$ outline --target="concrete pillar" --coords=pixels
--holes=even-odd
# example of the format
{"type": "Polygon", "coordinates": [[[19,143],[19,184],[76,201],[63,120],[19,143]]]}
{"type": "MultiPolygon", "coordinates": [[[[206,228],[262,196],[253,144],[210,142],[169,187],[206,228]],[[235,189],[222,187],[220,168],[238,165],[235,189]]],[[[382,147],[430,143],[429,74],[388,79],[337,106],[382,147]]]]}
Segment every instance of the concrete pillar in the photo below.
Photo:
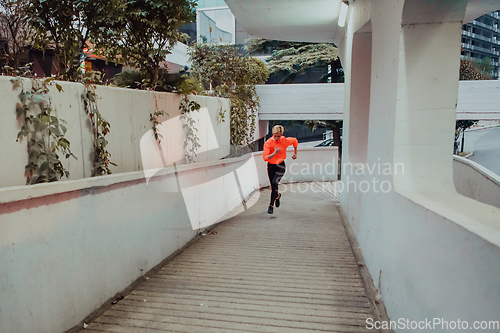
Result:
{"type": "Polygon", "coordinates": [[[452,176],[452,159],[458,90],[462,21],[465,14],[467,1],[440,1],[414,0],[405,2],[400,35],[397,97],[394,140],[394,162],[405,164],[405,174],[395,176],[395,187],[398,192],[415,191],[455,191],[452,176]]]}
{"type": "Polygon", "coordinates": [[[372,41],[371,22],[369,22],[353,35],[352,48],[350,86],[350,111],[349,116],[350,120],[349,143],[350,163],[366,163],[367,156],[370,108],[370,99],[372,63],[372,41]]]}
{"type": "MultiPolygon", "coordinates": [[[[344,191],[341,196],[341,205],[356,236],[367,266],[392,320],[407,318],[412,321],[439,318],[450,321],[465,320],[472,326],[475,321],[496,320],[500,309],[498,279],[500,272],[500,228],[498,224],[499,209],[459,195],[454,188],[452,173],[452,155],[458,86],[461,25],[470,12],[478,13],[486,9],[493,10],[493,2],[473,0],[351,0],[345,37],[337,43],[346,77],[344,102],[343,171],[344,191]],[[491,4],[477,9],[466,5],[482,6],[486,2],[491,4]],[[381,193],[381,182],[385,182],[382,188],[390,190],[381,193]]],[[[453,328],[437,326],[435,331],[454,332],[453,328]]],[[[422,330],[401,327],[395,331],[418,332],[422,330]]]]}

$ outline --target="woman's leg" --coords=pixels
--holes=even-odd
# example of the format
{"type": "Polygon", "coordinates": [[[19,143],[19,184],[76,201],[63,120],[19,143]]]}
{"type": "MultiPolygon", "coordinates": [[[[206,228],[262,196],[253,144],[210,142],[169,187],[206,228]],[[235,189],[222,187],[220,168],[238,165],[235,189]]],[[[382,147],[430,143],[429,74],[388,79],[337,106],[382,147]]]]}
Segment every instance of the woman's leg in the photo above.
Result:
{"type": "MultiPolygon", "coordinates": [[[[277,165],[277,171],[275,174],[275,182],[274,180],[275,186],[275,194],[274,199],[275,201],[279,194],[278,189],[278,185],[282,178],[285,173],[286,169],[284,161],[283,162],[277,165]]],[[[274,200],[273,203],[274,205],[274,200]]]]}
{"type": "Polygon", "coordinates": [[[272,164],[268,164],[268,175],[271,185],[271,190],[272,188],[271,195],[270,206],[274,206],[275,200],[278,195],[278,184],[279,182],[282,178],[286,170],[285,163],[283,162],[277,165],[272,164]]]}
{"type": "Polygon", "coordinates": [[[275,172],[276,174],[277,168],[276,166],[277,165],[268,163],[267,167],[269,182],[270,180],[271,189],[271,193],[270,206],[274,206],[275,192],[275,190],[277,190],[274,184],[275,172]]]}

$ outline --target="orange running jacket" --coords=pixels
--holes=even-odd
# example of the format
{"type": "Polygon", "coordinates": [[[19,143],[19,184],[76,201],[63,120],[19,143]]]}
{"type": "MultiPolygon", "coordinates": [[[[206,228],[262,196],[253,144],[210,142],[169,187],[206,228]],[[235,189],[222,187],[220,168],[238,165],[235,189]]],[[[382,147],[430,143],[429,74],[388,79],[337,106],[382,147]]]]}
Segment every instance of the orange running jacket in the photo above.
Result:
{"type": "Polygon", "coordinates": [[[272,137],[267,140],[264,145],[263,154],[263,159],[271,164],[279,164],[286,159],[286,150],[288,146],[293,145],[293,147],[298,147],[298,140],[292,137],[288,138],[282,136],[278,142],[272,137]],[[274,152],[277,147],[281,148],[279,153],[278,153],[270,159],[267,157],[274,152]]]}

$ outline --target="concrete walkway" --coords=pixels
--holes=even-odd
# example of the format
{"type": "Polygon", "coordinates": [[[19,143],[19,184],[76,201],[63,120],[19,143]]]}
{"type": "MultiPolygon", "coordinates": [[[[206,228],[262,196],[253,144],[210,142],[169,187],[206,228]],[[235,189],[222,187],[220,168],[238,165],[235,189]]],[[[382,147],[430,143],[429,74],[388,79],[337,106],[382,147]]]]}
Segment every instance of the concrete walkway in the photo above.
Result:
{"type": "Polygon", "coordinates": [[[281,207],[275,208],[274,215],[266,214],[270,192],[267,188],[253,197],[261,196],[249,210],[220,224],[142,284],[129,295],[113,306],[81,332],[284,332],[288,333],[323,332],[375,332],[366,328],[366,319],[374,317],[371,305],[368,299],[350,246],[336,207],[338,200],[332,192],[330,183],[307,183],[301,184],[281,185],[280,189],[283,193],[281,207]]]}

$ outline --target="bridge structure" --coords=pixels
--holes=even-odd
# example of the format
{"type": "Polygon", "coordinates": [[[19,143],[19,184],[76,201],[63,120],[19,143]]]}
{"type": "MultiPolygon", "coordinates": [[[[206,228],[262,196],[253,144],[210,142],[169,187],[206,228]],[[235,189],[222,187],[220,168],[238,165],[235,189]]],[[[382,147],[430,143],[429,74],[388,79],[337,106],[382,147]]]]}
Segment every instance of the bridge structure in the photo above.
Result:
{"type": "MultiPolygon", "coordinates": [[[[263,85],[257,86],[257,92],[260,98],[259,119],[263,121],[276,120],[342,120],[344,116],[344,109],[345,87],[343,83],[323,84],[297,84],[263,85]]],[[[500,81],[496,80],[489,81],[459,81],[456,114],[456,120],[500,120],[500,81]]]]}
{"type": "MultiPolygon", "coordinates": [[[[297,110],[297,115],[308,113],[319,115],[337,111],[328,119],[339,119],[343,100],[342,178],[352,182],[352,187],[388,181],[392,187],[391,193],[383,194],[371,188],[366,191],[346,191],[340,197],[340,203],[355,234],[370,273],[391,318],[415,318],[419,320],[434,318],[460,318],[472,326],[474,322],[496,321],[500,310],[498,279],[500,269],[491,269],[491,264],[500,265],[500,211],[494,206],[463,195],[454,185],[454,159],[452,151],[456,119],[497,119],[499,90],[496,82],[459,82],[459,74],[462,25],[482,15],[500,9],[500,3],[494,0],[434,1],[423,0],[275,1],[255,0],[250,7],[245,0],[226,0],[228,5],[240,24],[252,35],[265,39],[311,42],[333,42],[338,48],[345,75],[343,99],[340,86],[325,84],[323,95],[302,95],[315,106],[306,105],[279,107],[275,105],[263,111],[270,119],[289,110],[297,110]]],[[[279,100],[297,102],[294,95],[285,93],[279,100]]],[[[449,327],[439,327],[441,332],[454,331],[449,327]]],[[[398,329],[417,333],[417,328],[398,329]]]]}

